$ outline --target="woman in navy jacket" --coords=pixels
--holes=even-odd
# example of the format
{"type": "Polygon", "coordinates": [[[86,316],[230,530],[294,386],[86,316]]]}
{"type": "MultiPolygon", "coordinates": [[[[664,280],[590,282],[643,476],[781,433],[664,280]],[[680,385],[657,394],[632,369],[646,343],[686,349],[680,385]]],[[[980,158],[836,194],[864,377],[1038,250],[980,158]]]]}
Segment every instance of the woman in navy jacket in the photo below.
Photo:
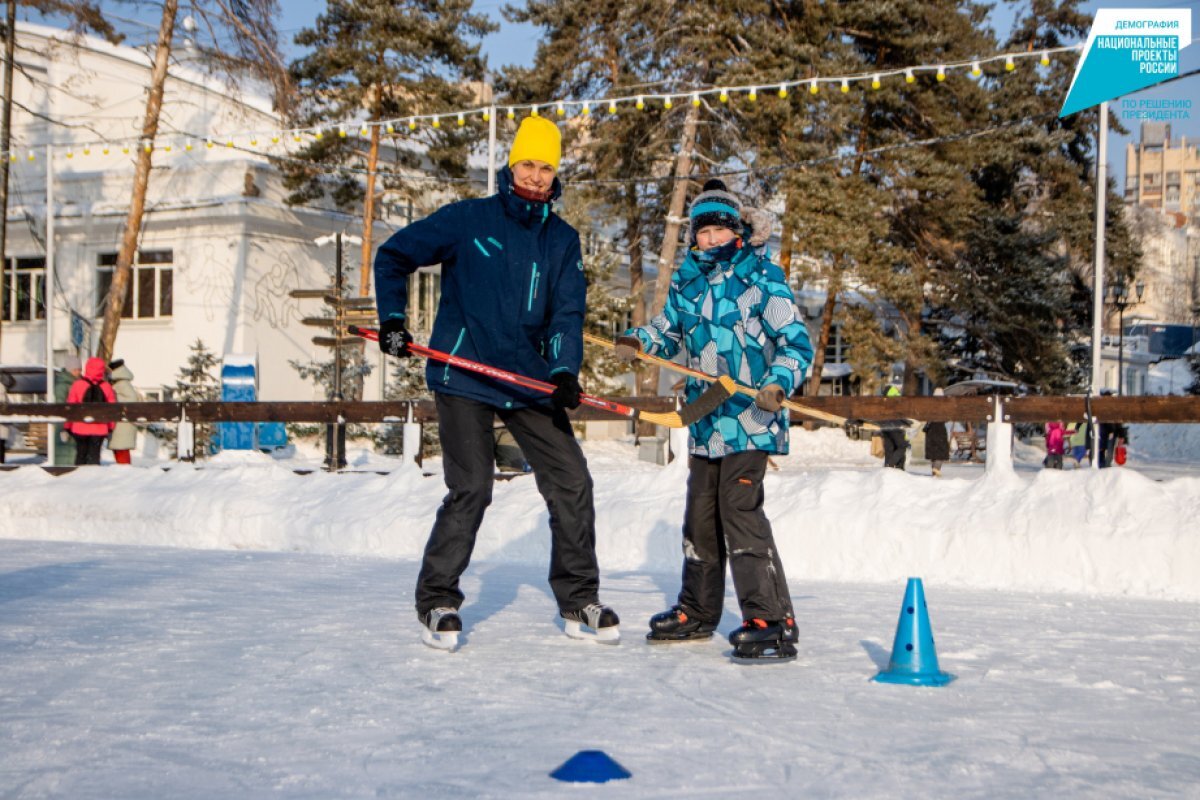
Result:
{"type": "Polygon", "coordinates": [[[547,403],[545,395],[430,360],[425,375],[436,402],[447,492],[426,547],[416,592],[416,607],[425,643],[445,649],[456,648],[461,622],[457,612],[464,599],[458,581],[468,564],[483,514],[491,500],[494,469],[492,427],[498,415],[524,452],[549,510],[552,544],[549,580],[569,635],[614,643],[619,640],[617,614],[599,602],[592,481],[565,410],[579,406],[583,324],[587,289],[577,231],[551,210],[562,189],[556,175],[561,152],[559,130],[550,120],[531,116],[522,122],[495,195],[453,203],[395,233],[378,251],[374,265],[382,352],[398,357],[409,356],[406,323],[408,277],[421,266],[441,264],[441,298],[429,347],[555,384],[556,390],[547,403]]]}

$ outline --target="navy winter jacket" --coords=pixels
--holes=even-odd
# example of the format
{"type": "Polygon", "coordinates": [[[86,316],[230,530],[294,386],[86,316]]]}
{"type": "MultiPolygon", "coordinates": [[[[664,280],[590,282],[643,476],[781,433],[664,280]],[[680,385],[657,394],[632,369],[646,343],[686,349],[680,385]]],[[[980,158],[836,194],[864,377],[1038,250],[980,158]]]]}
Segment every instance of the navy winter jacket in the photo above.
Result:
{"type": "MultiPolygon", "coordinates": [[[[558,372],[579,373],[582,357],[582,333],[587,289],[577,231],[550,210],[562,190],[556,178],[550,202],[527,201],[514,194],[512,172],[507,166],[499,172],[499,192],[491,197],[454,202],[396,232],[377,251],[374,268],[379,319],[384,320],[405,317],[409,276],[420,267],[441,264],[441,297],[429,347],[543,381],[558,372]]],[[[547,402],[549,396],[430,360],[426,369],[427,383],[432,391],[475,399],[493,406],[511,408],[547,402]]]]}

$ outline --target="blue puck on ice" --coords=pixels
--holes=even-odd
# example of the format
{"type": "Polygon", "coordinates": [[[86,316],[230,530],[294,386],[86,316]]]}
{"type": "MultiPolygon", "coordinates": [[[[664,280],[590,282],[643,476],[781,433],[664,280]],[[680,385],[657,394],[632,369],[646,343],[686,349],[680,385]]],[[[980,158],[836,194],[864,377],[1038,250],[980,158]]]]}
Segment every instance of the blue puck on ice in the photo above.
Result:
{"type": "Polygon", "coordinates": [[[549,775],[553,778],[563,782],[602,783],[610,780],[631,778],[631,773],[601,750],[585,750],[577,753],[549,775]]]}

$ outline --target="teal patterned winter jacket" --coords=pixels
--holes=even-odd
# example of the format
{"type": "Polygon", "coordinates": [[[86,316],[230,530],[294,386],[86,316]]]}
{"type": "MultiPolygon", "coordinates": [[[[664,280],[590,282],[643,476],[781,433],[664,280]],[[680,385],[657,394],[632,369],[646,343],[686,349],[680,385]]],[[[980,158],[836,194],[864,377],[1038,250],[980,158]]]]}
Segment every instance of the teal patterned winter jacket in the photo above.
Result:
{"type": "MultiPolygon", "coordinates": [[[[713,375],[728,375],[741,384],[759,388],[775,382],[789,396],[802,381],[814,355],[809,335],[782,271],[759,252],[747,247],[737,250],[729,262],[705,263],[691,251],[675,274],[663,310],[646,326],[628,330],[626,335],[637,336],[645,352],[671,360],[683,347],[686,366],[713,375]]],[[[691,454],[717,459],[731,453],[754,450],[778,454],[788,453],[788,412],[771,413],[758,408],[750,396],[734,395],[713,413],[689,427],[691,454]]],[[[686,401],[694,401],[709,384],[689,377],[686,386],[686,401]]]]}

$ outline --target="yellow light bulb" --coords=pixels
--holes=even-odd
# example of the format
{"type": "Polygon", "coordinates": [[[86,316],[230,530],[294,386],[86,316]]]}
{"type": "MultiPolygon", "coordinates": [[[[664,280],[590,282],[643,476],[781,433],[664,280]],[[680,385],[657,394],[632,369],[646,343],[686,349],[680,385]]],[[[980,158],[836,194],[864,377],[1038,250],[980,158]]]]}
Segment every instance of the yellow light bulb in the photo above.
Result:
{"type": "Polygon", "coordinates": [[[127,146],[123,146],[122,149],[123,154],[128,154],[130,150],[131,149],[127,146]]]}
{"type": "Polygon", "coordinates": [[[395,130],[394,124],[389,122],[386,127],[386,132],[389,134],[394,134],[395,130]]]}
{"type": "Polygon", "coordinates": [[[163,147],[165,152],[171,152],[172,148],[172,145],[168,144],[163,147]]]}
{"type": "Polygon", "coordinates": [[[590,115],[590,111],[591,111],[589,103],[586,102],[582,104],[581,113],[584,115],[590,115]]]}
{"type": "Polygon", "coordinates": [[[981,67],[977,62],[973,62],[970,74],[974,77],[979,77],[982,73],[981,67]]]}
{"type": "Polygon", "coordinates": [[[511,120],[515,119],[515,113],[514,109],[510,107],[507,112],[507,119],[511,120]]]}
{"type": "Polygon", "coordinates": [[[322,130],[319,129],[315,132],[314,136],[318,141],[324,139],[324,134],[322,130]]]}
{"type": "Polygon", "coordinates": [[[151,152],[152,150],[152,145],[150,142],[146,142],[143,144],[143,148],[144,152],[151,152]]]}
{"type": "Polygon", "coordinates": [[[814,95],[818,94],[819,90],[819,86],[816,80],[812,80],[810,83],[809,90],[810,94],[814,95]]]}
{"type": "Polygon", "coordinates": [[[83,155],[87,156],[91,154],[91,151],[89,147],[84,147],[82,153],[83,151],[83,155]]]}
{"type": "Polygon", "coordinates": [[[722,103],[727,103],[729,98],[726,90],[722,89],[719,95],[719,101],[722,103]]]}
{"type": "Polygon", "coordinates": [[[560,117],[565,116],[565,108],[562,102],[558,102],[556,105],[556,115],[560,117]]]}
{"type": "Polygon", "coordinates": [[[670,110],[673,106],[673,102],[672,97],[668,96],[663,98],[663,108],[670,110]]]}
{"type": "Polygon", "coordinates": [[[850,90],[849,84],[847,80],[843,79],[840,86],[840,91],[844,94],[849,92],[850,90]]]}
{"type": "Polygon", "coordinates": [[[946,80],[946,75],[944,67],[939,66],[936,74],[936,78],[938,82],[942,82],[946,80]]]}
{"type": "Polygon", "coordinates": [[[410,119],[408,122],[408,129],[413,132],[417,127],[417,123],[415,119],[410,119]]]}
{"type": "Polygon", "coordinates": [[[638,96],[635,103],[635,108],[638,110],[644,110],[645,106],[644,100],[642,96],[638,96]]]}
{"type": "Polygon", "coordinates": [[[778,90],[778,97],[785,100],[788,96],[788,90],[785,85],[781,85],[778,90]]]}
{"type": "Polygon", "coordinates": [[[872,89],[877,90],[881,88],[881,81],[879,76],[875,75],[872,79],[871,84],[872,89]]]}
{"type": "Polygon", "coordinates": [[[193,145],[190,141],[188,142],[187,142],[185,146],[185,150],[189,152],[193,149],[193,145]]]}
{"type": "Polygon", "coordinates": [[[758,97],[756,88],[751,88],[748,94],[748,100],[751,102],[756,102],[758,97]]]}
{"type": "Polygon", "coordinates": [[[226,148],[233,148],[234,144],[233,140],[228,140],[226,143],[226,148]]]}
{"type": "Polygon", "coordinates": [[[1041,55],[1039,62],[1042,66],[1050,66],[1050,59],[1048,53],[1044,52],[1041,55]]]}
{"type": "Polygon", "coordinates": [[[535,105],[531,107],[530,116],[537,117],[539,116],[539,108],[535,105]]]}
{"type": "Polygon", "coordinates": [[[441,121],[440,117],[434,116],[432,123],[432,127],[436,129],[441,128],[441,121]]]}
{"type": "Polygon", "coordinates": [[[104,147],[102,150],[102,154],[107,155],[110,153],[110,149],[108,147],[104,147]]]}
{"type": "Polygon", "coordinates": [[[617,105],[614,101],[610,101],[608,108],[609,113],[616,113],[618,109],[617,105]]]}
{"type": "Polygon", "coordinates": [[[360,136],[365,138],[369,136],[370,132],[368,126],[363,126],[360,130],[360,136]]]}
{"type": "Polygon", "coordinates": [[[10,162],[15,162],[17,161],[17,157],[15,153],[10,153],[10,154],[9,158],[10,162]]]}
{"type": "Polygon", "coordinates": [[[66,157],[71,160],[74,156],[74,155],[73,151],[69,150],[66,153],[66,157]]]}
{"type": "Polygon", "coordinates": [[[276,134],[272,136],[271,141],[276,144],[279,143],[280,139],[280,134],[276,134]]]}
{"type": "Polygon", "coordinates": [[[694,107],[698,107],[701,105],[701,101],[700,97],[698,93],[692,95],[692,104],[694,107]]]}
{"type": "Polygon", "coordinates": [[[36,156],[34,152],[30,151],[28,154],[27,159],[30,163],[36,160],[36,156]]]}
{"type": "Polygon", "coordinates": [[[1015,70],[1015,63],[1012,57],[1010,56],[1006,58],[1005,67],[1006,71],[1011,71],[1015,70]]]}
{"type": "Polygon", "coordinates": [[[457,117],[457,123],[459,127],[465,126],[465,118],[463,114],[459,113],[457,117]]]}
{"type": "Polygon", "coordinates": [[[347,138],[347,132],[344,126],[339,126],[338,134],[339,138],[347,138]]]}
{"type": "Polygon", "coordinates": [[[257,138],[253,138],[251,139],[250,140],[250,145],[253,146],[257,146],[258,142],[257,138]]]}
{"type": "Polygon", "coordinates": [[[912,69],[905,69],[905,83],[911,84],[915,82],[915,77],[913,73],[912,69]]]}

